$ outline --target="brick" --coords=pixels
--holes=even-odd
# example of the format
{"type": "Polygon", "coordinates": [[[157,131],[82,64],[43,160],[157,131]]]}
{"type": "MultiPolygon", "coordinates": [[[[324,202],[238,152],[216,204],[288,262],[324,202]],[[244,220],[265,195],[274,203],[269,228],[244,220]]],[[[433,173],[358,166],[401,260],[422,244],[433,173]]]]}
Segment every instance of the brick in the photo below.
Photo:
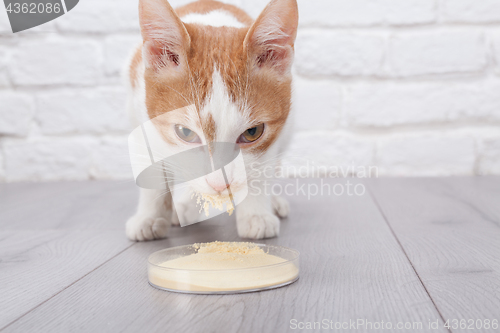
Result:
{"type": "Polygon", "coordinates": [[[47,41],[32,41],[24,40],[13,54],[10,74],[14,83],[20,85],[80,84],[94,84],[98,81],[100,73],[100,67],[102,55],[97,43],[89,41],[59,40],[47,41]]]}
{"type": "Polygon", "coordinates": [[[414,134],[402,134],[392,135],[388,138],[380,139],[377,145],[377,151],[376,160],[382,176],[441,176],[464,175],[472,175],[474,167],[475,159],[474,139],[469,135],[457,133],[453,134],[433,131],[433,132],[414,134]]]}
{"type": "Polygon", "coordinates": [[[296,77],[294,80],[294,88],[292,108],[295,126],[296,130],[326,130],[334,128],[337,124],[340,118],[341,108],[341,94],[340,87],[328,81],[320,80],[318,81],[306,80],[296,77]]]}
{"type": "Polygon", "coordinates": [[[374,151],[374,144],[369,140],[342,133],[332,133],[317,131],[315,132],[304,132],[295,134],[285,155],[283,160],[283,164],[291,174],[289,176],[297,175],[301,167],[308,167],[312,177],[314,172],[319,170],[318,167],[325,167],[329,170],[344,170],[347,174],[353,166],[358,166],[367,167],[373,165],[374,151]]]}
{"type": "Polygon", "coordinates": [[[478,170],[479,174],[484,175],[500,175],[500,129],[499,129],[496,136],[481,139],[479,143],[479,155],[478,170]]]}
{"type": "Polygon", "coordinates": [[[495,71],[496,69],[497,74],[500,74],[500,33],[495,33],[489,36],[492,46],[493,58],[495,66],[495,71]]]}
{"type": "Polygon", "coordinates": [[[495,22],[500,22],[500,2],[496,0],[445,0],[443,6],[443,17],[445,21],[450,22],[482,23],[495,22]]]}
{"type": "Polygon", "coordinates": [[[4,69],[7,66],[9,58],[9,51],[5,45],[0,45],[0,69],[4,69]]]}
{"type": "Polygon", "coordinates": [[[9,77],[8,79],[7,67],[9,60],[9,55],[7,49],[2,45],[0,45],[0,87],[5,87],[9,86],[10,82],[9,77]]]}
{"type": "Polygon", "coordinates": [[[7,181],[37,181],[60,180],[84,180],[89,178],[89,170],[91,163],[91,153],[97,144],[95,139],[91,138],[57,138],[38,141],[29,141],[11,140],[4,143],[5,172],[7,181]]]}
{"type": "Polygon", "coordinates": [[[386,0],[384,1],[380,1],[381,12],[384,16],[384,20],[387,24],[404,25],[425,24],[435,22],[437,15],[437,0],[411,0],[407,1],[391,0],[386,0]]]}
{"type": "Polygon", "coordinates": [[[345,112],[346,122],[351,126],[374,127],[380,127],[411,124],[437,123],[455,121],[500,121],[500,96],[497,92],[500,88],[500,81],[494,80],[486,80],[482,82],[464,83],[387,83],[365,84],[350,87],[347,91],[345,101],[345,112]]]}
{"type": "Polygon", "coordinates": [[[32,97],[28,95],[9,91],[4,91],[0,93],[0,135],[6,135],[25,136],[28,134],[31,124],[34,112],[34,102],[32,97]]]}
{"type": "Polygon", "coordinates": [[[10,82],[8,74],[6,69],[0,69],[0,88],[5,88],[10,86],[10,82]]]}
{"type": "Polygon", "coordinates": [[[406,1],[395,0],[299,0],[300,21],[301,25],[308,26],[361,26],[391,24],[399,25],[420,24],[429,23],[435,21],[436,17],[436,0],[404,0],[406,1]]]}
{"type": "Polygon", "coordinates": [[[125,36],[116,36],[112,35],[106,38],[104,42],[104,71],[109,75],[119,75],[122,71],[125,65],[126,60],[130,58],[133,51],[141,41],[140,35],[138,33],[137,35],[125,36]]]}
{"type": "Polygon", "coordinates": [[[0,183],[5,182],[5,176],[4,163],[3,152],[0,144],[0,183]]]}
{"type": "Polygon", "coordinates": [[[80,1],[75,9],[71,11],[67,14],[57,19],[56,24],[59,29],[64,32],[81,32],[104,33],[127,31],[139,31],[138,10],[138,5],[137,1],[129,0],[87,0],[85,1],[80,1]]]}
{"type": "Polygon", "coordinates": [[[98,145],[92,152],[92,165],[90,171],[91,177],[95,179],[133,179],[132,169],[131,169],[127,137],[110,137],[101,139],[98,145]]]}
{"type": "Polygon", "coordinates": [[[471,31],[465,31],[457,32],[452,32],[413,33],[403,34],[399,34],[390,41],[388,54],[389,70],[389,75],[402,76],[455,73],[478,72],[485,68],[486,64],[486,50],[482,34],[471,31]]]}
{"type": "Polygon", "coordinates": [[[384,52],[384,38],[376,36],[351,34],[328,31],[307,31],[305,32],[299,32],[296,44],[296,48],[295,67],[298,73],[305,76],[327,76],[338,75],[342,76],[365,75],[372,75],[377,73],[380,69],[384,52]]]}
{"type": "Polygon", "coordinates": [[[9,86],[10,84],[9,78],[7,72],[2,70],[0,70],[0,88],[4,88],[9,86]]]}
{"type": "Polygon", "coordinates": [[[129,129],[128,117],[125,111],[126,95],[122,88],[101,88],[96,90],[59,91],[41,94],[38,97],[38,112],[36,116],[41,132],[45,134],[92,133],[121,132],[129,129]]]}

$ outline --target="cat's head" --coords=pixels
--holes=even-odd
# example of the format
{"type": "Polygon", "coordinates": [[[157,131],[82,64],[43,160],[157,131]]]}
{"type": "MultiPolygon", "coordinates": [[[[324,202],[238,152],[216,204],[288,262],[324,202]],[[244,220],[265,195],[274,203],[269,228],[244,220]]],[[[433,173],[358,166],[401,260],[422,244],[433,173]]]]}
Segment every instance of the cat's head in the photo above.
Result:
{"type": "MultiPolygon", "coordinates": [[[[185,149],[215,142],[231,142],[239,145],[247,160],[264,155],[273,145],[281,133],[289,114],[291,101],[291,67],[298,22],[297,0],[272,0],[255,22],[234,6],[222,5],[221,11],[234,15],[241,27],[212,26],[195,23],[185,23],[181,21],[183,11],[203,13],[209,1],[203,0],[177,10],[181,17],[175,12],[166,0],[141,0],[139,12],[143,42],[142,56],[145,67],[146,104],[148,116],[152,119],[173,110],[184,109],[184,114],[172,115],[171,120],[163,124],[162,135],[169,144],[185,149]]],[[[224,179],[207,179],[208,187],[200,190],[206,192],[218,191],[224,184],[224,179]]],[[[237,172],[230,171],[228,175],[234,183],[239,182],[237,172]]]]}

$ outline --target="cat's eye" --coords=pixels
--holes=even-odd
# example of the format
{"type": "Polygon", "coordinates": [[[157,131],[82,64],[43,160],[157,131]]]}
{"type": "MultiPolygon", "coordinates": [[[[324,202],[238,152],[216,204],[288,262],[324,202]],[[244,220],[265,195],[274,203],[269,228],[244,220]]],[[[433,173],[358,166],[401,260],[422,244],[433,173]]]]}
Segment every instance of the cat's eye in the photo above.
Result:
{"type": "Polygon", "coordinates": [[[199,137],[195,132],[188,128],[184,126],[178,124],[174,126],[177,136],[182,140],[188,143],[201,143],[201,141],[199,137]]]}
{"type": "Polygon", "coordinates": [[[262,135],[264,131],[264,124],[261,124],[254,127],[248,129],[243,133],[241,135],[238,140],[238,143],[250,143],[254,142],[259,139],[262,135]]]}

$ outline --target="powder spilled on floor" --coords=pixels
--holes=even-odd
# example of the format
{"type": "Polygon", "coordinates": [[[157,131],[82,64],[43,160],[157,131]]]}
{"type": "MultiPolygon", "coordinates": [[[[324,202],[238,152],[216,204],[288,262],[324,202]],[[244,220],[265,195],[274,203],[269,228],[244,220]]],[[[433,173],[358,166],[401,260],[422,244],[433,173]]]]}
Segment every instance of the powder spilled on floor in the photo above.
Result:
{"type": "Polygon", "coordinates": [[[255,244],[239,242],[211,242],[213,243],[194,244],[192,248],[197,249],[196,253],[163,262],[157,267],[150,267],[150,281],[155,285],[169,289],[192,291],[237,291],[263,288],[275,285],[279,285],[294,280],[298,275],[298,268],[292,263],[283,258],[266,253],[263,249],[255,244]]]}

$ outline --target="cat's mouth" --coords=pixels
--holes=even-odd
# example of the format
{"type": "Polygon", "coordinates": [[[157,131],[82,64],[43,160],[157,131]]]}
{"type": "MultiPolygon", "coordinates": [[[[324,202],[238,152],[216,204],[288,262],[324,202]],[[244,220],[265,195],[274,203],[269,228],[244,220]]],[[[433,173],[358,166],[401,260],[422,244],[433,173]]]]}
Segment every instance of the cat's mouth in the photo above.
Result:
{"type": "Polygon", "coordinates": [[[234,206],[232,201],[232,197],[228,195],[216,194],[216,195],[197,192],[193,192],[192,198],[196,198],[196,203],[200,208],[200,212],[204,211],[207,218],[210,214],[209,211],[211,207],[215,208],[221,211],[227,211],[231,215],[234,210],[234,206]]]}
{"type": "Polygon", "coordinates": [[[228,188],[221,191],[217,191],[217,190],[210,188],[201,190],[193,190],[197,193],[205,194],[206,195],[219,196],[223,197],[228,196],[230,191],[233,195],[234,194],[241,191],[242,190],[246,187],[246,183],[232,183],[228,188]]]}

